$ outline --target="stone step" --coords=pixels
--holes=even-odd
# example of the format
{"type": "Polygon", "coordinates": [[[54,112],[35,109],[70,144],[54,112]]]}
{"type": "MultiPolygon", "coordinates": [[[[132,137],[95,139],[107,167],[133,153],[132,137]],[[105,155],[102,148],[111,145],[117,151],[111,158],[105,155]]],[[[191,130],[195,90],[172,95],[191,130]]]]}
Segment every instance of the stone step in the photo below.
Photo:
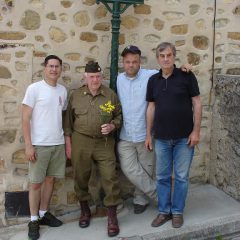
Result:
{"type": "MultiPolygon", "coordinates": [[[[161,226],[156,228],[151,227],[151,223],[158,213],[157,209],[154,205],[150,205],[144,213],[140,214],[134,214],[133,211],[132,199],[127,200],[122,211],[118,215],[120,230],[119,236],[111,239],[116,240],[193,240],[198,239],[221,240],[230,239],[239,240],[240,230],[240,203],[229,196],[220,190],[210,185],[192,185],[189,191],[184,217],[184,225],[179,229],[174,229],[170,221],[161,226]]],[[[57,228],[41,227],[40,232],[41,236],[40,240],[51,240],[55,239],[62,240],[104,240],[108,239],[106,229],[107,221],[106,217],[100,218],[93,218],[89,227],[85,229],[78,228],[78,220],[79,212],[69,214],[60,217],[65,223],[61,227],[57,228]]],[[[0,239],[11,240],[27,239],[27,225],[25,225],[25,231],[16,232],[9,238],[3,238],[4,234],[0,233],[0,239]]]]}

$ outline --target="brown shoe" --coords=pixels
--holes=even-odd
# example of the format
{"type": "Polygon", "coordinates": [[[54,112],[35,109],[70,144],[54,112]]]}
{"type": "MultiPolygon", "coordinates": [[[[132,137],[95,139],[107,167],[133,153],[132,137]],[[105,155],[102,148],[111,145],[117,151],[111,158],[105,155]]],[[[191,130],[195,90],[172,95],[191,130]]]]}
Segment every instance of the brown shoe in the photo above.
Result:
{"type": "Polygon", "coordinates": [[[153,221],[151,224],[152,227],[158,227],[162,225],[171,219],[171,214],[159,214],[153,221]]]}
{"type": "Polygon", "coordinates": [[[183,224],[184,221],[183,216],[182,214],[173,214],[172,217],[172,226],[175,228],[180,228],[183,224]]]}
{"type": "Polygon", "coordinates": [[[87,201],[80,201],[81,212],[79,220],[79,225],[81,228],[85,228],[89,226],[91,217],[91,212],[89,207],[87,201]]]}
{"type": "Polygon", "coordinates": [[[120,230],[119,229],[117,215],[116,211],[117,207],[115,206],[110,206],[110,208],[109,206],[107,210],[108,220],[108,224],[107,228],[108,234],[109,237],[113,237],[117,235],[118,235],[120,230]]]}

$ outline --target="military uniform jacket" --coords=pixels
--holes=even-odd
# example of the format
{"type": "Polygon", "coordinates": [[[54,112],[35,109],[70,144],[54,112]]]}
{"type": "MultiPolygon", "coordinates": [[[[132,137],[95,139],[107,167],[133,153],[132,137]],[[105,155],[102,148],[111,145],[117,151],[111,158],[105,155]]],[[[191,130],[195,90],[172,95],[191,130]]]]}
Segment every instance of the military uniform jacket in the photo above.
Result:
{"type": "Polygon", "coordinates": [[[93,96],[86,85],[85,85],[74,91],[70,97],[64,121],[64,134],[69,137],[75,131],[82,134],[92,137],[104,137],[101,133],[101,125],[105,123],[112,123],[118,128],[120,127],[122,119],[122,115],[121,110],[120,103],[117,96],[114,91],[107,87],[101,85],[96,95],[93,96]],[[102,115],[103,113],[99,106],[108,102],[109,100],[115,108],[107,117],[102,115]]]}

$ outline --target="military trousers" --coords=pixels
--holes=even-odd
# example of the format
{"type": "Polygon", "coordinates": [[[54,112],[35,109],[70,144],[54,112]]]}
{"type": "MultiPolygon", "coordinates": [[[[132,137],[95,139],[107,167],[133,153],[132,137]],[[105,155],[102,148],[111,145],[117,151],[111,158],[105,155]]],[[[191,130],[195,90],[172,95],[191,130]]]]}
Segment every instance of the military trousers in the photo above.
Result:
{"type": "Polygon", "coordinates": [[[77,132],[73,132],[72,137],[72,160],[74,175],[74,188],[79,201],[87,201],[91,199],[91,196],[88,190],[88,186],[94,161],[99,171],[101,184],[105,193],[104,203],[105,207],[119,205],[122,201],[120,197],[120,191],[117,173],[116,170],[116,159],[114,149],[115,141],[113,137],[111,136],[99,138],[95,138],[84,135],[77,132]]]}

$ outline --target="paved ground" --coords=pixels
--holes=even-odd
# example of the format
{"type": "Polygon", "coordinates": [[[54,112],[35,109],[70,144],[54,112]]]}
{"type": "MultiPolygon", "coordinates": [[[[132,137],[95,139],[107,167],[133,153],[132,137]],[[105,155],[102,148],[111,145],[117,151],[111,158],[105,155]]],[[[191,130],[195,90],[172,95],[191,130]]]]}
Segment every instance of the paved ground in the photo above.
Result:
{"type": "MultiPolygon", "coordinates": [[[[193,185],[190,189],[186,205],[185,215],[184,213],[185,222],[182,228],[178,229],[172,228],[170,221],[160,227],[156,228],[151,227],[150,224],[153,219],[158,213],[156,207],[150,205],[148,208],[143,214],[137,215],[134,214],[131,200],[127,201],[123,210],[118,215],[121,230],[119,236],[112,239],[117,240],[145,240],[172,239],[185,240],[204,239],[218,239],[216,240],[229,239],[240,240],[240,237],[232,237],[231,233],[239,231],[240,235],[240,203],[236,201],[221,191],[210,185],[193,185]]],[[[107,237],[106,228],[107,221],[106,217],[102,218],[94,218],[91,223],[90,227],[83,229],[79,228],[76,220],[69,223],[69,219],[77,219],[79,212],[71,214],[70,216],[61,216],[62,220],[68,222],[60,227],[56,228],[42,227],[40,240],[107,240],[112,238],[107,237]]],[[[0,240],[10,239],[11,240],[27,240],[27,226],[23,225],[24,229],[13,230],[12,233],[7,236],[0,232],[0,240]]]]}

